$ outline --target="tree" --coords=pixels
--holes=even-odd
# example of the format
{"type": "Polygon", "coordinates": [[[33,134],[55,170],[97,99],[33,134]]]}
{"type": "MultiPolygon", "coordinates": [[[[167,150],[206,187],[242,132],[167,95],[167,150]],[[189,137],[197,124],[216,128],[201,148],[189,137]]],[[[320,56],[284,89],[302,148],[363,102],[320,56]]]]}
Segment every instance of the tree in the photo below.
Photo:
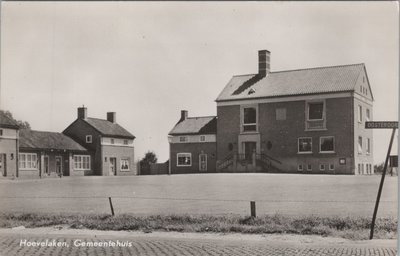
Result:
{"type": "Polygon", "coordinates": [[[143,174],[150,174],[150,164],[155,163],[157,163],[157,157],[155,153],[151,151],[148,151],[140,162],[140,173],[143,174]]]}
{"type": "Polygon", "coordinates": [[[31,128],[30,124],[26,121],[18,120],[15,119],[10,111],[8,111],[0,110],[0,112],[9,118],[15,121],[18,125],[20,129],[31,129],[31,128]]]}

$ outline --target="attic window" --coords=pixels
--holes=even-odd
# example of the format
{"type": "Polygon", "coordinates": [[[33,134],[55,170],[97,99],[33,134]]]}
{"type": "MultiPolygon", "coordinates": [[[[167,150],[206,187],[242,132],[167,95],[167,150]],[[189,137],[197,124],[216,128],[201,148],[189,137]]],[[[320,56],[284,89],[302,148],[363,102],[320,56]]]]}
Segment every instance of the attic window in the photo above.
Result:
{"type": "Polygon", "coordinates": [[[92,143],[92,135],[86,135],[86,143],[92,143]]]}
{"type": "Polygon", "coordinates": [[[248,95],[255,93],[255,91],[252,87],[248,92],[248,95]]]}

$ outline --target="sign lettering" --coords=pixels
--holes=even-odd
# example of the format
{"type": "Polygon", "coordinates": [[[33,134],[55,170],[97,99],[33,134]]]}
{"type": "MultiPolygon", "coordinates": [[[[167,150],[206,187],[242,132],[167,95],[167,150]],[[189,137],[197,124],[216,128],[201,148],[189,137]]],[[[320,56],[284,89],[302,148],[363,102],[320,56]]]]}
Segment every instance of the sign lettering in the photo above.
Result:
{"type": "Polygon", "coordinates": [[[391,129],[398,128],[398,122],[384,121],[367,121],[369,122],[365,122],[365,128],[368,129],[377,129],[375,128],[382,129],[391,129]]]}

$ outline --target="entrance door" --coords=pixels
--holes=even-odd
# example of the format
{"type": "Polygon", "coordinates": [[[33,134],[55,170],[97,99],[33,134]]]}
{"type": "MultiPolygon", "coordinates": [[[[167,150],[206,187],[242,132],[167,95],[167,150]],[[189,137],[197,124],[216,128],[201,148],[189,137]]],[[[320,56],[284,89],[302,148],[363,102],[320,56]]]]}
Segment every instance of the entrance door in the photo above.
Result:
{"type": "Polygon", "coordinates": [[[44,173],[45,175],[49,175],[49,156],[44,156],[44,173]]]}
{"type": "Polygon", "coordinates": [[[7,168],[6,161],[7,157],[6,159],[6,154],[0,154],[0,171],[2,174],[2,176],[7,176],[7,168]]]}
{"type": "Polygon", "coordinates": [[[254,153],[256,150],[256,142],[244,142],[244,156],[246,161],[251,162],[252,162],[253,151],[254,153]]]}
{"type": "Polygon", "coordinates": [[[61,177],[62,173],[62,158],[61,156],[57,156],[55,157],[56,167],[56,171],[57,175],[60,175],[61,177]]]}
{"type": "Polygon", "coordinates": [[[200,154],[199,157],[199,170],[202,171],[207,171],[207,154],[200,154]]]}
{"type": "Polygon", "coordinates": [[[109,173],[109,175],[116,175],[116,158],[110,158],[109,173]]]}

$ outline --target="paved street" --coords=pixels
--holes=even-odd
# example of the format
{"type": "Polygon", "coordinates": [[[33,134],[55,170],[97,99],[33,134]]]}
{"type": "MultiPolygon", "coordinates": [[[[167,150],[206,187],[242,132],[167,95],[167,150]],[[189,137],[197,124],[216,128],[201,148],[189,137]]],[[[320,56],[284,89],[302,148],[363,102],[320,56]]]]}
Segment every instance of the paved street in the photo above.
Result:
{"type": "Polygon", "coordinates": [[[279,235],[262,236],[254,235],[242,235],[196,234],[170,233],[157,232],[148,234],[137,232],[128,232],[77,230],[57,230],[49,228],[42,229],[8,230],[0,230],[0,254],[5,256],[20,255],[136,255],[177,255],[261,255],[299,255],[303,256],[314,255],[390,255],[396,255],[396,240],[353,241],[337,238],[327,238],[307,236],[279,235]],[[42,242],[41,246],[37,245],[42,242]]]}

